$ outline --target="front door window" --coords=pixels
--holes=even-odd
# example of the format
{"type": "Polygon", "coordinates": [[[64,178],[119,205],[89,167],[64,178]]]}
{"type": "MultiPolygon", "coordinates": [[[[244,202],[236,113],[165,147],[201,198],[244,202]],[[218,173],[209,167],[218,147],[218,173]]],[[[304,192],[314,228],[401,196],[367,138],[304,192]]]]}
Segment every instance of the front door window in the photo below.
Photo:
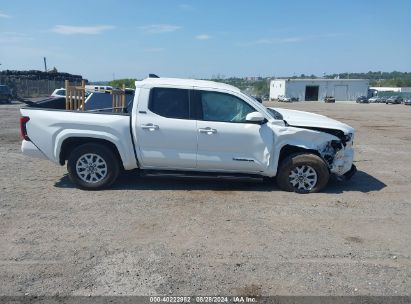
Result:
{"type": "Polygon", "coordinates": [[[202,91],[201,94],[202,120],[207,121],[231,122],[238,123],[246,123],[246,115],[256,110],[244,101],[232,95],[222,93],[202,91]]]}

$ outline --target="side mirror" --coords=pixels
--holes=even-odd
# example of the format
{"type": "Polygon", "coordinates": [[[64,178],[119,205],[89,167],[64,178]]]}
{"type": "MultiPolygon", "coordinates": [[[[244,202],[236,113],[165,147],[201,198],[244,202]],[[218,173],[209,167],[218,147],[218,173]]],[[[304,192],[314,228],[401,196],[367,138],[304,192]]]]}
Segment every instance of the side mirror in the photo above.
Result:
{"type": "Polygon", "coordinates": [[[266,120],[265,119],[265,118],[261,113],[257,112],[252,112],[248,114],[247,113],[246,120],[248,122],[257,123],[261,123],[266,120]]]}

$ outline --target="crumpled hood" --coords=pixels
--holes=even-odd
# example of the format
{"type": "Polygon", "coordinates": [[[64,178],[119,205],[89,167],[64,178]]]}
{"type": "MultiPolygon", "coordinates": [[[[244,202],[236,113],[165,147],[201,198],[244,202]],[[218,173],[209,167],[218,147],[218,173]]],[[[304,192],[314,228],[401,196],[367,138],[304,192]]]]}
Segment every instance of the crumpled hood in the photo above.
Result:
{"type": "Polygon", "coordinates": [[[354,133],[354,129],[348,125],[333,119],[329,118],[325,116],[308,112],[287,109],[281,108],[271,108],[273,109],[281,114],[283,118],[289,125],[294,126],[308,127],[325,128],[339,130],[343,131],[345,134],[354,133]]]}

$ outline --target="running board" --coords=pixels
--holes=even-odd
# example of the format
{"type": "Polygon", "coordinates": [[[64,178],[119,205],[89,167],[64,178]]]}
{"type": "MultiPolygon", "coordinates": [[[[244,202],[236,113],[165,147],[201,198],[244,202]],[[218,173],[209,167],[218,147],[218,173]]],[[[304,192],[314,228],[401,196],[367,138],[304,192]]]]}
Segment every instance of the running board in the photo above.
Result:
{"type": "Polygon", "coordinates": [[[163,170],[140,170],[140,176],[146,176],[153,177],[151,176],[165,177],[186,178],[209,179],[221,179],[234,180],[255,181],[263,181],[264,177],[260,175],[254,174],[231,173],[211,172],[205,172],[185,171],[163,170]]]}

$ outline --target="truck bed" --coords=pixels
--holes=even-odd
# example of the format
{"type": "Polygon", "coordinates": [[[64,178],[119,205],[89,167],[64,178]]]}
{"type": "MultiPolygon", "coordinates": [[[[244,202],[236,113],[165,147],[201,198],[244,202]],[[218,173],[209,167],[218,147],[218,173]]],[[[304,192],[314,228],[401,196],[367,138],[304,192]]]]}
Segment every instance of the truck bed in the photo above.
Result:
{"type": "Polygon", "coordinates": [[[58,103],[53,102],[49,103],[45,102],[42,106],[32,105],[21,108],[21,115],[30,118],[26,125],[27,134],[31,143],[35,145],[45,156],[56,163],[60,163],[60,150],[65,140],[69,138],[96,138],[100,140],[106,140],[116,145],[123,163],[124,169],[132,169],[137,167],[137,162],[135,157],[130,127],[130,122],[131,116],[127,113],[119,113],[96,111],[73,111],[58,109],[58,103]]]}
{"type": "MultiPolygon", "coordinates": [[[[85,106],[85,111],[94,112],[113,112],[112,103],[112,95],[104,93],[93,93],[86,99],[85,106]]],[[[30,102],[23,100],[22,101],[26,103],[29,108],[53,109],[56,110],[66,110],[66,97],[52,97],[46,99],[35,102],[30,102]]],[[[134,95],[125,95],[125,103],[126,107],[123,109],[117,109],[116,113],[120,112],[124,113],[128,113],[131,111],[132,103],[134,95]]]]}

